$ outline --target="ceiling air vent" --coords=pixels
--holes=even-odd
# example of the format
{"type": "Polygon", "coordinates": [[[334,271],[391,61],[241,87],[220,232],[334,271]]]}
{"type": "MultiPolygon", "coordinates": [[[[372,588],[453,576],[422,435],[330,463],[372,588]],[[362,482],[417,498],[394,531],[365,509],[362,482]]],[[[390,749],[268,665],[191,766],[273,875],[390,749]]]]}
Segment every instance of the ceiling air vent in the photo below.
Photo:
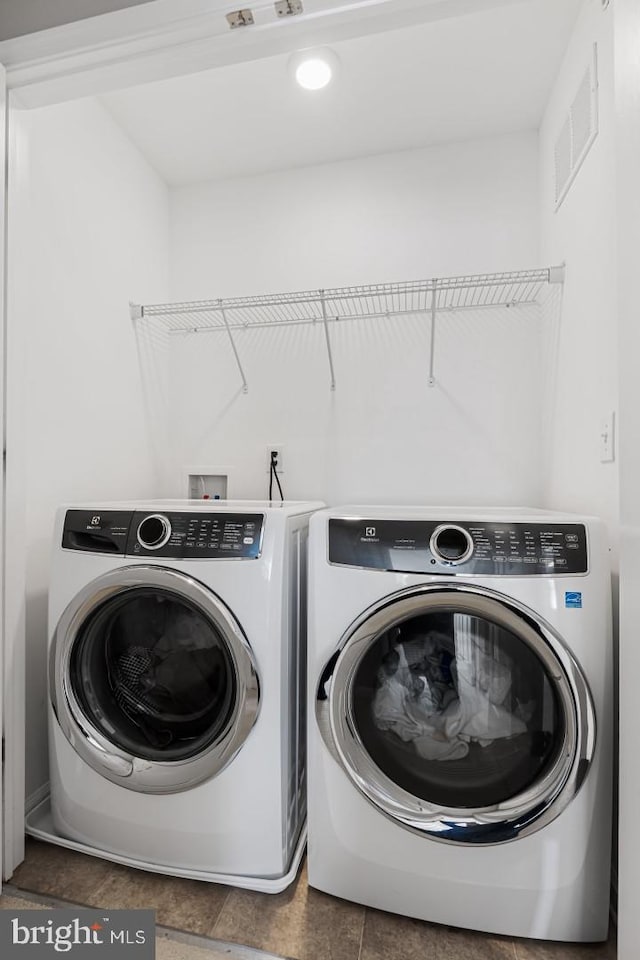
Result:
{"type": "Polygon", "coordinates": [[[561,130],[556,140],[554,154],[555,178],[555,201],[557,210],[564,199],[598,132],[598,92],[597,69],[597,47],[594,43],[592,60],[580,83],[578,90],[570,107],[561,130]]]}

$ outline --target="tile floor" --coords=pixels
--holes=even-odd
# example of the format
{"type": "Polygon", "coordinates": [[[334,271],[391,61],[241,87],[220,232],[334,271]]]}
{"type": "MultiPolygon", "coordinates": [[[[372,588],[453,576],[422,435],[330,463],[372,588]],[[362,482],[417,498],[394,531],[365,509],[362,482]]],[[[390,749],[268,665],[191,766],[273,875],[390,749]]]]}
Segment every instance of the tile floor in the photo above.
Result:
{"type": "Polygon", "coordinates": [[[155,907],[157,924],[178,930],[253,947],[295,960],[615,960],[616,950],[613,936],[607,944],[563,945],[485,935],[413,920],[352,904],[308,888],[304,868],[297,881],[285,893],[272,895],[142,872],[28,838],[25,860],[10,881],[15,888],[90,906],[117,908],[155,907]]]}

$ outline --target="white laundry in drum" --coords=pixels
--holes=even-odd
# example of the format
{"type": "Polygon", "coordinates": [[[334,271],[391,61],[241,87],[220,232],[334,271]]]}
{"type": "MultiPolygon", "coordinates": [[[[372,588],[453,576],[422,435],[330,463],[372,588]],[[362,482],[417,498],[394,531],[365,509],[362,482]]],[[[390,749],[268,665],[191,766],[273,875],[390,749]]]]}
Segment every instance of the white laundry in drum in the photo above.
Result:
{"type": "Polygon", "coordinates": [[[413,742],[417,753],[426,759],[458,759],[468,754],[470,740],[485,746],[495,740],[519,735],[526,730],[522,706],[518,703],[514,711],[503,706],[512,685],[510,664],[499,661],[497,650],[492,654],[485,639],[457,624],[453,651],[448,636],[433,631],[422,638],[396,643],[385,656],[378,675],[379,685],[371,707],[379,730],[390,730],[403,740],[413,742]]]}

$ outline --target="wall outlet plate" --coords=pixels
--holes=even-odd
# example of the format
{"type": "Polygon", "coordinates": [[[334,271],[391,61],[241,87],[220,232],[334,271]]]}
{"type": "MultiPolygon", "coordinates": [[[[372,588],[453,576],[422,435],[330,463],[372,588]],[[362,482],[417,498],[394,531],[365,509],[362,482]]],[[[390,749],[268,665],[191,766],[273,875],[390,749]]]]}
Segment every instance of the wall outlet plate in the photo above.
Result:
{"type": "Polygon", "coordinates": [[[275,443],[270,445],[266,449],[266,472],[270,474],[271,466],[271,457],[272,451],[277,451],[277,464],[275,472],[279,475],[284,474],[283,457],[283,448],[281,444],[275,443]]]}

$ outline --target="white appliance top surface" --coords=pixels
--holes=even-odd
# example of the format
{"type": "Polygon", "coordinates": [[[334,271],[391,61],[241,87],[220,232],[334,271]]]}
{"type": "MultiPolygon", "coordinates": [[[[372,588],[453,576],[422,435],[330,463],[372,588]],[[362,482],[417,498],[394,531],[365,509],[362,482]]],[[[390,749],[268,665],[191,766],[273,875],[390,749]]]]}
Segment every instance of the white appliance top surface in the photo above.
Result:
{"type": "Polygon", "coordinates": [[[335,506],[324,511],[322,515],[339,518],[361,518],[381,520],[385,519],[396,520],[435,520],[442,519],[450,522],[472,520],[514,521],[551,522],[577,522],[597,519],[553,510],[526,507],[454,506],[433,506],[423,505],[407,506],[385,505],[361,505],[335,506]]]}

